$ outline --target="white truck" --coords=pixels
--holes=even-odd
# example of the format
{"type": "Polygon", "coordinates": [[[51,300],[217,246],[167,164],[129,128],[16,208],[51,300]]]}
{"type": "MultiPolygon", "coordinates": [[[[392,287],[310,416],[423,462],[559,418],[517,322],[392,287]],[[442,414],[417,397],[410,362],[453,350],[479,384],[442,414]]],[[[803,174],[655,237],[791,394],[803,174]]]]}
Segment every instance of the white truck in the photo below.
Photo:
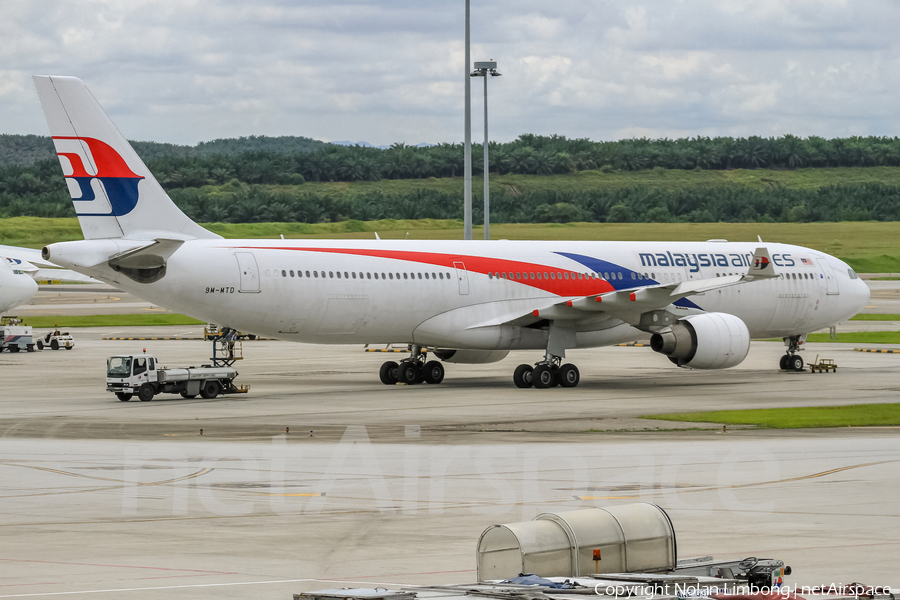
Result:
{"type": "Polygon", "coordinates": [[[233,367],[205,365],[198,367],[165,367],[160,365],[154,356],[146,354],[110,356],[107,361],[107,391],[114,393],[120,401],[129,401],[136,394],[141,401],[151,401],[155,395],[162,393],[178,393],[185,398],[195,398],[198,394],[205,399],[214,399],[220,394],[245,393],[250,389],[246,386],[236,386],[233,382],[239,373],[233,367]]]}
{"type": "Polygon", "coordinates": [[[20,320],[13,317],[3,318],[0,322],[0,351],[7,350],[12,353],[22,351],[35,352],[32,327],[23,324],[20,320]]]}

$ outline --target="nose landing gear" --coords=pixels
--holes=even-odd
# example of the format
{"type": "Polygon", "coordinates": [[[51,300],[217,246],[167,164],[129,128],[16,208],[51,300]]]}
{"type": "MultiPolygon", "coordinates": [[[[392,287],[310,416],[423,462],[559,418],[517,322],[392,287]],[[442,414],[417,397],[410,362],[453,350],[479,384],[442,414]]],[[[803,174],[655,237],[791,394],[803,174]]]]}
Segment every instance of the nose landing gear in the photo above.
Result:
{"type": "Polygon", "coordinates": [[[427,354],[421,347],[417,346],[410,346],[410,357],[402,360],[399,364],[393,361],[388,361],[382,364],[379,374],[381,382],[386,385],[394,385],[401,382],[410,385],[424,382],[430,384],[438,384],[442,382],[445,374],[443,366],[439,361],[432,360],[426,362],[427,354]]]}
{"type": "Polygon", "coordinates": [[[580,372],[574,364],[560,364],[563,358],[547,353],[543,361],[539,362],[533,367],[527,364],[520,365],[515,369],[513,377],[514,384],[519,388],[525,388],[534,387],[540,389],[545,389],[557,386],[566,387],[576,387],[580,381],[580,372]]]}
{"type": "Polygon", "coordinates": [[[784,338],[785,343],[788,347],[786,354],[781,357],[779,364],[781,370],[800,372],[804,370],[804,362],[801,356],[797,354],[800,350],[801,338],[805,338],[805,336],[796,335],[784,338]]]}

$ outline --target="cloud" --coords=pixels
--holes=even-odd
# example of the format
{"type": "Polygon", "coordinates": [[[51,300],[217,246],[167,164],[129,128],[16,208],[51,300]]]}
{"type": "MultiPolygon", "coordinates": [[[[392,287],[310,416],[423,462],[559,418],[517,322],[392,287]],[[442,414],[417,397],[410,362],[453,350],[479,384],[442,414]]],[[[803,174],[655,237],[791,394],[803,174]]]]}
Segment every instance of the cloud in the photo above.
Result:
{"type": "MultiPolygon", "coordinates": [[[[131,138],[183,143],[243,135],[304,135],[324,140],[355,139],[377,144],[462,141],[463,85],[463,3],[440,0],[259,0],[253,3],[235,0],[26,0],[5,6],[0,28],[0,133],[47,133],[30,78],[31,73],[81,76],[124,133],[131,138]]],[[[898,135],[900,123],[893,113],[900,86],[898,79],[900,6],[889,0],[854,3],[842,0],[721,0],[546,3],[542,0],[472,1],[472,60],[497,59],[502,77],[489,81],[492,138],[505,141],[527,132],[605,139],[633,136],[754,135],[898,135]]],[[[473,81],[473,131],[480,130],[481,81],[473,81]]]]}

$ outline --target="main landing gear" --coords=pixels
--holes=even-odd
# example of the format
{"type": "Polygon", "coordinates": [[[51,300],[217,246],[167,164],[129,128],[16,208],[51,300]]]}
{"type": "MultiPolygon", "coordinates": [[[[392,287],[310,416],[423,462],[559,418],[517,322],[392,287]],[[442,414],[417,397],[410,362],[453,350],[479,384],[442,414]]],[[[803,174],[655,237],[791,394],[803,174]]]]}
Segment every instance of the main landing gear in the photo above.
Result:
{"type": "Polygon", "coordinates": [[[781,370],[794,371],[799,372],[804,370],[804,362],[801,356],[797,354],[800,350],[801,336],[797,335],[784,338],[785,342],[788,347],[786,354],[781,357],[779,365],[781,370]]]}
{"type": "Polygon", "coordinates": [[[444,380],[444,367],[438,360],[427,361],[427,353],[419,346],[410,346],[410,357],[402,360],[399,364],[393,361],[387,361],[381,366],[379,374],[383,385],[394,385],[398,383],[404,383],[409,385],[421,383],[438,384],[444,380]]]}
{"type": "Polygon", "coordinates": [[[561,364],[561,357],[553,355],[548,352],[544,360],[539,362],[533,367],[527,364],[519,365],[514,372],[513,379],[516,387],[523,388],[534,387],[540,389],[545,389],[558,386],[570,388],[577,386],[580,381],[580,372],[574,364],[561,364]]]}

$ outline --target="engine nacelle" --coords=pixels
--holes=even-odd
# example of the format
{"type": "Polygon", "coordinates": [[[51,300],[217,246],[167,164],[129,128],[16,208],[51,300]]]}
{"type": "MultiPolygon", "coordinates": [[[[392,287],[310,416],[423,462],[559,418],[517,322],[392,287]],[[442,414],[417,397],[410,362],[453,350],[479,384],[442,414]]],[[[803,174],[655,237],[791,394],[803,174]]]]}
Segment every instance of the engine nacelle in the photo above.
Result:
{"type": "Polygon", "coordinates": [[[667,355],[671,361],[679,366],[685,366],[698,369],[721,369],[733,367],[741,363],[749,352],[750,338],[748,329],[743,321],[735,316],[723,313],[708,313],[681,318],[677,323],[651,336],[651,346],[654,351],[667,355]]]}
{"type": "Polygon", "coordinates": [[[453,363],[474,364],[484,364],[497,362],[503,359],[508,355],[509,351],[474,350],[468,349],[437,349],[432,353],[443,362],[453,363]]]}

